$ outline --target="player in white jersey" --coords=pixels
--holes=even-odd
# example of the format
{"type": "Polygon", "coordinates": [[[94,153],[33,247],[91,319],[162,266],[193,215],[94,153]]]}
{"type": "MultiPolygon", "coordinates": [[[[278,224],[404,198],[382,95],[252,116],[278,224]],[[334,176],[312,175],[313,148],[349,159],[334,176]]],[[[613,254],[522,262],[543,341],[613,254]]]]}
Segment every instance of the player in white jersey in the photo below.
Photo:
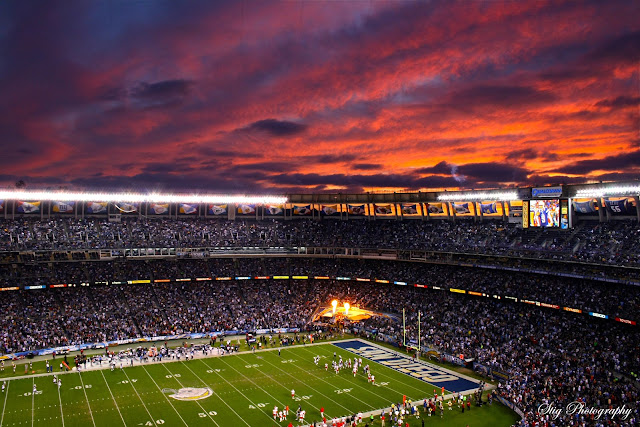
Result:
{"type": "Polygon", "coordinates": [[[6,385],[4,380],[2,383],[2,387],[0,388],[2,388],[2,392],[4,393],[6,385]]]}
{"type": "Polygon", "coordinates": [[[272,412],[274,420],[275,422],[278,412],[278,407],[276,406],[274,406],[274,408],[272,412]]]}
{"type": "Polygon", "coordinates": [[[325,363],[325,371],[328,371],[328,363],[325,363]]]}

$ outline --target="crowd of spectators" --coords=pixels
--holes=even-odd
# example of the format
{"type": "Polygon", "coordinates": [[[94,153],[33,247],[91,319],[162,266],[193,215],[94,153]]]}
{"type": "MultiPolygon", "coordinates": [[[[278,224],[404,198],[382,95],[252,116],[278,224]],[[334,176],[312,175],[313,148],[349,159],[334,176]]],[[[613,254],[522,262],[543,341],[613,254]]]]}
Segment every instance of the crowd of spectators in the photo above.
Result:
{"type": "MultiPolygon", "coordinates": [[[[404,308],[407,315],[407,340],[419,340],[424,347],[474,360],[481,368],[498,370],[509,378],[501,381],[498,392],[525,412],[528,425],[545,421],[536,408],[547,401],[559,404],[580,400],[588,407],[604,408],[623,405],[634,408],[634,418],[638,419],[640,352],[640,334],[635,326],[501,299],[455,294],[447,290],[454,288],[566,306],[636,321],[640,308],[640,289],[635,286],[542,274],[405,261],[391,261],[336,258],[223,258],[62,262],[18,264],[0,264],[0,283],[3,287],[62,283],[76,286],[3,292],[0,302],[0,354],[77,344],[151,336],[214,331],[309,327],[314,313],[334,299],[392,315],[369,318],[356,327],[399,342],[403,334],[397,318],[404,308]],[[194,280],[198,278],[271,276],[296,275],[381,279],[428,285],[424,288],[348,280],[194,280]],[[418,312],[422,323],[418,337],[418,312]],[[150,283],[124,284],[136,280],[150,283]]],[[[131,221],[111,223],[88,220],[57,220],[40,222],[5,222],[0,240],[3,250],[130,246],[276,246],[297,245],[377,247],[506,254],[540,253],[540,257],[564,257],[590,262],[637,265],[640,255],[638,223],[606,223],[577,229],[567,235],[525,231],[499,223],[466,223],[406,221],[209,221],[131,221]]],[[[572,419],[561,414],[555,425],[590,424],[589,418],[572,419]]]]}
{"type": "Polygon", "coordinates": [[[296,246],[411,249],[416,250],[498,255],[574,261],[605,264],[640,266],[640,224],[636,221],[614,221],[606,223],[582,220],[573,231],[524,229],[517,225],[494,220],[476,223],[469,220],[450,221],[440,220],[423,221],[415,220],[321,220],[261,220],[165,219],[128,218],[122,222],[109,222],[105,219],[86,219],[62,218],[39,220],[21,218],[0,221],[0,251],[31,250],[163,247],[286,247],[296,246]]]}
{"type": "MultiPolygon", "coordinates": [[[[634,406],[640,397],[636,378],[640,365],[640,334],[634,326],[496,299],[459,295],[443,290],[363,282],[319,280],[253,280],[88,286],[70,288],[7,292],[0,301],[2,333],[0,347],[3,352],[77,343],[158,335],[243,329],[253,330],[286,327],[306,329],[318,307],[326,307],[333,298],[392,316],[371,317],[356,326],[397,341],[402,341],[401,323],[396,320],[406,310],[407,340],[417,340],[418,311],[421,315],[421,343],[426,348],[474,359],[478,366],[498,370],[510,377],[500,383],[499,393],[522,409],[531,423],[540,418],[537,407],[546,400],[561,403],[582,399],[588,407],[634,406]]],[[[382,274],[392,278],[410,277],[434,284],[463,288],[479,274],[475,270],[458,271],[449,267],[378,261],[277,259],[215,260],[217,270],[230,275],[240,272],[287,270],[292,274],[304,271],[340,273],[354,277],[382,274]]],[[[562,286],[543,275],[527,283],[527,277],[491,271],[482,286],[513,286],[513,292],[539,292],[538,297],[562,286]]],[[[586,304],[590,301],[587,297],[601,286],[601,296],[635,305],[629,310],[638,313],[639,291],[630,289],[612,290],[602,283],[566,283],[566,293],[586,304]]],[[[208,265],[208,260],[188,260],[172,266],[165,261],[117,263],[117,267],[104,263],[93,263],[125,273],[129,271],[187,273],[193,269],[201,274],[208,265]]],[[[570,419],[559,419],[555,425],[569,425],[570,419]]]]}

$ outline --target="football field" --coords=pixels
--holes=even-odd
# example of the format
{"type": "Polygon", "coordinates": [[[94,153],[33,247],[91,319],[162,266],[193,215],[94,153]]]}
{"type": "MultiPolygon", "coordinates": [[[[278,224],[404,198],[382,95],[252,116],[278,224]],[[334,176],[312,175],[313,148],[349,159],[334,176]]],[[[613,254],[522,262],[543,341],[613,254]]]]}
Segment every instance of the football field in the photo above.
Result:
{"type": "MultiPolygon", "coordinates": [[[[140,364],[122,369],[90,370],[59,375],[62,385],[58,387],[50,375],[8,380],[0,401],[0,426],[172,426],[268,426],[307,425],[320,420],[320,408],[324,407],[327,419],[387,408],[393,403],[402,402],[403,396],[414,401],[433,396],[434,389],[441,387],[421,380],[419,371],[437,378],[439,368],[442,380],[458,387],[476,385],[470,379],[460,378],[452,380],[442,368],[412,367],[410,359],[359,340],[314,345],[283,347],[279,356],[277,349],[184,361],[140,364]],[[355,378],[350,369],[344,368],[338,375],[331,369],[334,353],[345,361],[359,353],[364,365],[369,364],[376,383],[370,384],[361,369],[355,378]],[[274,421],[272,411],[275,405],[280,409],[288,405],[291,410],[287,419],[274,421]],[[307,412],[304,424],[294,420],[298,406],[307,412]],[[316,367],[313,356],[320,356],[320,362],[316,367]],[[324,363],[330,364],[325,372],[324,363]],[[296,397],[290,396],[293,388],[296,397]]],[[[442,425],[467,425],[483,411],[491,426],[510,425],[517,419],[505,408],[494,403],[462,414],[455,410],[432,418],[442,425]]],[[[410,425],[420,425],[420,420],[411,417],[410,425]]],[[[380,423],[377,415],[375,425],[380,423]]]]}

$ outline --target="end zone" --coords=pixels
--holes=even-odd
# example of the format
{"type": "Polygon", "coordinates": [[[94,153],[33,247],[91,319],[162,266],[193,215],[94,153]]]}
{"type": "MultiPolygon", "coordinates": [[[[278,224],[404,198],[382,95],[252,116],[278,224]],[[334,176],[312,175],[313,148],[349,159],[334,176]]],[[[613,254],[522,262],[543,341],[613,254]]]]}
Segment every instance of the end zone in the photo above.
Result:
{"type": "Polygon", "coordinates": [[[476,390],[480,381],[422,360],[417,360],[373,343],[364,341],[357,339],[352,340],[342,341],[331,343],[340,348],[351,352],[361,357],[381,364],[397,371],[411,376],[438,387],[443,387],[449,391],[463,393],[476,390]]]}

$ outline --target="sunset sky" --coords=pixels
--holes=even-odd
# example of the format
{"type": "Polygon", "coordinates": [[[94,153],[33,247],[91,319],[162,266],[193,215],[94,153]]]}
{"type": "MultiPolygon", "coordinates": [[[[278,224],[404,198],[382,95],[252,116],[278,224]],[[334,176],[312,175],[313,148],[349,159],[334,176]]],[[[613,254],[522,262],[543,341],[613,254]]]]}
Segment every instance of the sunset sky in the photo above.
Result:
{"type": "Polygon", "coordinates": [[[578,1],[301,1],[212,1],[128,0],[0,1],[0,186],[9,186],[22,179],[30,190],[48,188],[256,193],[396,191],[450,188],[485,188],[640,179],[640,2],[636,0],[578,1]]]}

